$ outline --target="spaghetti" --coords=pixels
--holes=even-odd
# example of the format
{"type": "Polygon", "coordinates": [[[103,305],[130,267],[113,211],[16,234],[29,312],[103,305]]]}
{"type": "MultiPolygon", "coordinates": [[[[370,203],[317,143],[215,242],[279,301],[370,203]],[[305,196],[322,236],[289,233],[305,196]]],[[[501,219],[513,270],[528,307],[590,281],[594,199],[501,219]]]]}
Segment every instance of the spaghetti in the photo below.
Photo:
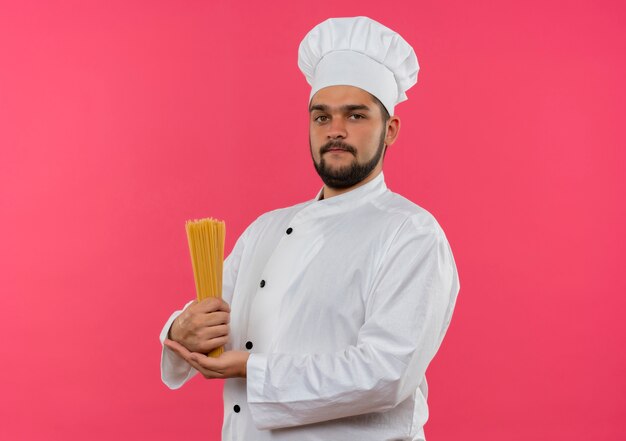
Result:
{"type": "MultiPolygon", "coordinates": [[[[190,220],[185,223],[191,258],[198,301],[210,297],[217,297],[221,298],[222,292],[223,261],[224,256],[225,222],[210,218],[195,220],[190,220]]],[[[216,358],[224,352],[224,348],[220,347],[211,351],[208,355],[216,358]]]]}

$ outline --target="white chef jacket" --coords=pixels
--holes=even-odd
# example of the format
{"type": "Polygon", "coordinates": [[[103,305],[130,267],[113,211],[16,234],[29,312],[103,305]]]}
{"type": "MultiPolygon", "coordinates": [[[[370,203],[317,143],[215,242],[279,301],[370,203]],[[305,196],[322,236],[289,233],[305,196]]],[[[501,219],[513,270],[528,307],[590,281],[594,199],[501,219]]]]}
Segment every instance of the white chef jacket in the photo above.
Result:
{"type": "MultiPolygon", "coordinates": [[[[459,287],[458,277],[450,247],[442,230],[431,214],[404,198],[388,190],[382,172],[373,180],[349,192],[327,199],[310,201],[264,214],[246,229],[224,263],[223,299],[231,305],[231,339],[226,349],[250,351],[246,377],[225,380],[223,441],[245,441],[424,440],[423,426],[428,418],[426,369],[441,343],[450,321],[459,287]]],[[[162,380],[170,388],[177,389],[198,372],[164,346],[161,364],[162,380]]],[[[182,311],[176,311],[167,322],[161,334],[162,343],[173,321],[182,311]]]]}

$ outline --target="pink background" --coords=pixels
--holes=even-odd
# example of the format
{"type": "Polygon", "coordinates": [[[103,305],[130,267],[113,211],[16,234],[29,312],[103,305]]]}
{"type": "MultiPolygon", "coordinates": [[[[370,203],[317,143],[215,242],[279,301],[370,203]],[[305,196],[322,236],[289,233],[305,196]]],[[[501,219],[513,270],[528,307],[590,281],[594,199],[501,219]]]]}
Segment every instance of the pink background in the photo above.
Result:
{"type": "Polygon", "coordinates": [[[431,418],[426,427],[428,440],[618,440],[626,434],[626,285],[623,268],[626,239],[626,9],[621,1],[363,1],[355,2],[99,1],[0,1],[0,298],[2,347],[1,440],[218,439],[221,427],[221,383],[198,378],[176,393],[160,383],[158,334],[168,315],[195,294],[183,223],[187,218],[213,216],[227,220],[227,252],[243,229],[262,212],[312,198],[320,186],[308,153],[306,104],[309,90],[295,63],[298,44],[310,27],[330,16],[367,15],[398,31],[414,46],[422,66],[418,84],[396,111],[404,123],[399,140],[387,156],[385,170],[388,186],[431,211],[442,224],[453,247],[461,279],[461,292],[449,334],[429,371],[431,418]]]}

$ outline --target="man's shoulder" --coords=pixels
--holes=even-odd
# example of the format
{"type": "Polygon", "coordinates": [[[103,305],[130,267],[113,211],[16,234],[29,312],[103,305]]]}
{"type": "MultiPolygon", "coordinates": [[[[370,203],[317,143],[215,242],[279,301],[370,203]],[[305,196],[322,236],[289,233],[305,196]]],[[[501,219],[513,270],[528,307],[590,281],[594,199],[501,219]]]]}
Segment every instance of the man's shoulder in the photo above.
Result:
{"type": "Polygon", "coordinates": [[[413,227],[420,229],[426,229],[441,230],[441,227],[433,215],[426,209],[414,202],[401,195],[388,190],[384,196],[376,201],[377,207],[390,215],[396,216],[413,225],[413,227]]]}

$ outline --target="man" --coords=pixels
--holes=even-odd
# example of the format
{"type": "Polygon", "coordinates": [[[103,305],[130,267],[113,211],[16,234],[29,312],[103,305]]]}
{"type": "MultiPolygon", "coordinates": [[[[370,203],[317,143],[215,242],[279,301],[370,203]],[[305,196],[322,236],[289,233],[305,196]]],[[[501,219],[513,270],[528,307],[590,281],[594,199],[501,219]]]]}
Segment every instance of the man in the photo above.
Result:
{"type": "Polygon", "coordinates": [[[443,231],[429,213],[386,188],[382,171],[384,151],[396,141],[401,126],[393,106],[407,98],[404,92],[417,81],[418,63],[412,49],[398,34],[366,17],[329,19],[308,32],[299,49],[299,65],[312,87],[310,99],[310,147],[314,165],[325,185],[314,200],[264,214],[247,228],[224,263],[223,299],[189,303],[184,310],[174,313],[163,329],[162,379],[170,388],[178,388],[199,371],[207,378],[225,378],[223,440],[424,440],[423,426],[428,416],[425,370],[440,345],[451,318],[459,286],[453,258],[443,231]],[[215,359],[201,355],[225,343],[227,352],[215,359]]]}

